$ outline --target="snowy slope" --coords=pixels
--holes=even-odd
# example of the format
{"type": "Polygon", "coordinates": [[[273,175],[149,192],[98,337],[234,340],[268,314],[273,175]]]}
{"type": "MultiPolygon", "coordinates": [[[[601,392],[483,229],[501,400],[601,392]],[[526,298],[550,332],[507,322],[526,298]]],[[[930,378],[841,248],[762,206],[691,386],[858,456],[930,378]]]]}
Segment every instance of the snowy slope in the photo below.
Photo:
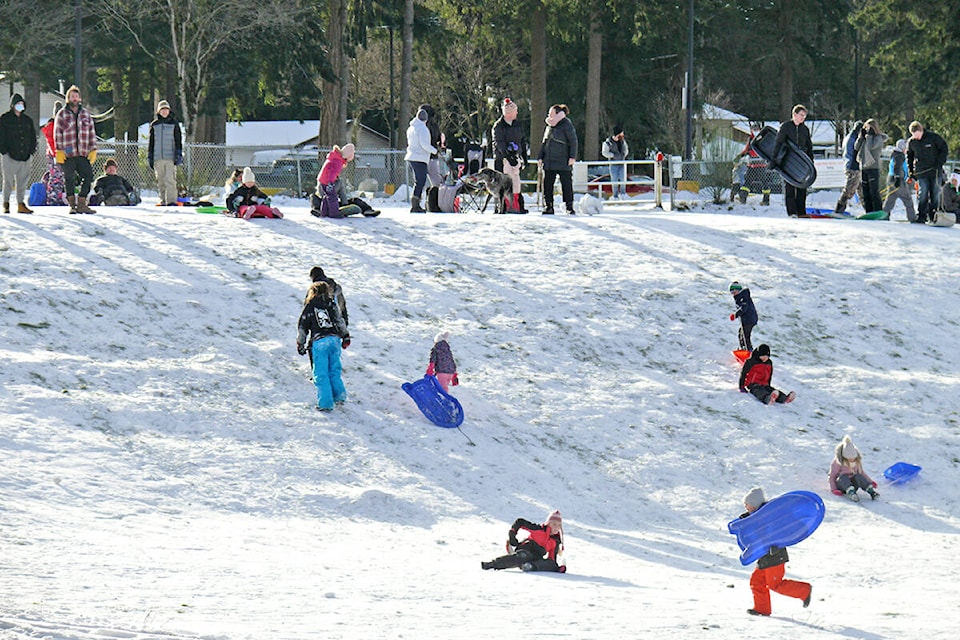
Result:
{"type": "Polygon", "coordinates": [[[781,208],[721,207],[694,213],[667,213],[639,206],[612,209],[597,217],[414,215],[388,205],[379,219],[317,220],[296,201],[287,201],[285,219],[246,221],[153,208],[102,208],[97,216],[69,216],[51,209],[0,218],[0,446],[0,639],[208,638],[212,639],[506,637],[517,633],[570,638],[953,638],[960,625],[955,600],[960,533],[958,409],[960,297],[952,264],[960,232],[899,223],[785,219],[781,208]],[[787,575],[813,583],[813,605],[773,595],[774,618],[748,617],[750,567],[741,567],[726,523],[741,512],[741,495],[759,483],[770,497],[796,488],[817,491],[827,503],[827,519],[814,535],[793,549],[787,575]],[[344,285],[354,341],[343,357],[349,403],[330,414],[316,412],[306,359],[295,355],[295,322],[314,263],[344,285]],[[753,339],[774,349],[774,385],[799,394],[792,405],[767,407],[736,391],[736,332],[727,285],[734,278],[750,286],[761,317],[753,339]],[[565,513],[568,575],[481,572],[478,562],[498,556],[513,518],[541,519],[553,507],[565,513]],[[430,426],[399,387],[423,374],[433,334],[448,329],[463,384],[455,390],[467,414],[462,433],[430,426]],[[850,433],[874,478],[899,459],[924,466],[918,480],[882,490],[880,502],[856,505],[829,495],[825,477],[835,443],[850,433]]]}

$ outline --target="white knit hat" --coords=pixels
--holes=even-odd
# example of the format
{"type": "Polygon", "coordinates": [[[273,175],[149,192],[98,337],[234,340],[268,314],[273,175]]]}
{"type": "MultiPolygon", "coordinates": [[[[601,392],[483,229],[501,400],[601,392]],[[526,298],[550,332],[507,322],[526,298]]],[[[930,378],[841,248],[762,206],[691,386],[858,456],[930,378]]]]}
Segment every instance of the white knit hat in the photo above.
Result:
{"type": "Polygon", "coordinates": [[[447,341],[450,335],[448,331],[441,331],[435,335],[434,340],[435,344],[441,341],[447,341]]]}
{"type": "Polygon", "coordinates": [[[755,487],[746,494],[743,499],[744,505],[749,508],[754,510],[757,509],[766,502],[762,488],[758,487],[755,487]]]}
{"type": "Polygon", "coordinates": [[[860,457],[860,453],[852,441],[849,435],[843,437],[843,439],[838,447],[838,458],[842,457],[843,459],[854,460],[860,457]]]}
{"type": "Polygon", "coordinates": [[[242,183],[252,183],[256,181],[255,175],[253,171],[250,167],[244,167],[242,174],[242,183]]]}
{"type": "Polygon", "coordinates": [[[341,154],[345,161],[350,162],[355,156],[355,147],[353,143],[349,143],[341,147],[341,154]]]}

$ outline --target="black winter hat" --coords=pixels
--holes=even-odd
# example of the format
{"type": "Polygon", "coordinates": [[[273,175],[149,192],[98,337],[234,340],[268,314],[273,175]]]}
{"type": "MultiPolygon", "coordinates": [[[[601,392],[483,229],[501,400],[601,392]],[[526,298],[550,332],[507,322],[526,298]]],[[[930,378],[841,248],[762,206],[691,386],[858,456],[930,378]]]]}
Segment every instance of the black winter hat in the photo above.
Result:
{"type": "Polygon", "coordinates": [[[314,266],[310,271],[309,275],[312,282],[316,282],[320,281],[325,280],[325,274],[322,268],[318,266],[314,266]]]}
{"type": "Polygon", "coordinates": [[[761,344],[756,348],[755,352],[757,356],[770,356],[770,347],[766,344],[761,344]]]}

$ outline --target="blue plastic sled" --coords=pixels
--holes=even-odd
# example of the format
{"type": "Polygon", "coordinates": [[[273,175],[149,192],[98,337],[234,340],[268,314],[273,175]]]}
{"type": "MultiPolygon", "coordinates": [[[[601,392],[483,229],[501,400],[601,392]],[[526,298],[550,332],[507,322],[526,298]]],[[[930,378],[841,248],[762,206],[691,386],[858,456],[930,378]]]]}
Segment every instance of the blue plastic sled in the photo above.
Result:
{"type": "Polygon", "coordinates": [[[464,420],[464,413],[461,405],[456,398],[444,391],[436,377],[432,375],[425,375],[423,378],[412,383],[405,383],[400,386],[414,401],[423,414],[435,425],[445,428],[458,428],[464,420]]]}
{"type": "Polygon", "coordinates": [[[884,477],[892,484],[899,484],[904,483],[912,479],[921,471],[922,467],[904,462],[898,462],[887,468],[883,473],[884,477]]]}
{"type": "Polygon", "coordinates": [[[768,552],[772,546],[785,547],[796,544],[805,539],[815,531],[823,520],[825,513],[824,503],[817,494],[806,491],[792,491],[775,498],[747,517],[735,519],[727,524],[730,533],[736,535],[738,544],[742,550],[740,557],[741,565],[750,565],[768,552]]]}

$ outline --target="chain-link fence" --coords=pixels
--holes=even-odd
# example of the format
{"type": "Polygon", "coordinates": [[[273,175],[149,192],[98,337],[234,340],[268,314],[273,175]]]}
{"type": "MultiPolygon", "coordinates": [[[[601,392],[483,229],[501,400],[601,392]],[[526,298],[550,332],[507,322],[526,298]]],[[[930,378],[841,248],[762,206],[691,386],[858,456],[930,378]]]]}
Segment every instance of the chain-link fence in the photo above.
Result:
{"type": "MultiPolygon", "coordinates": [[[[250,166],[256,174],[258,185],[267,193],[306,197],[315,190],[317,175],[329,149],[285,149],[254,147],[231,147],[208,144],[186,144],[183,150],[184,162],[178,167],[177,180],[181,195],[195,198],[210,196],[218,199],[223,192],[225,182],[234,169],[250,166]]],[[[355,161],[348,164],[341,175],[351,190],[361,190],[376,193],[392,193],[399,184],[412,184],[413,177],[403,159],[404,151],[382,150],[358,150],[355,161]]],[[[104,174],[104,164],[110,157],[116,161],[119,175],[125,178],[140,192],[154,192],[157,187],[155,175],[148,165],[148,143],[100,141],[93,171],[95,178],[104,174]]],[[[40,182],[48,168],[48,159],[44,151],[46,142],[41,138],[40,149],[32,158],[30,182],[40,182]]]]}
{"type": "Polygon", "coordinates": [[[783,192],[783,180],[777,172],[767,168],[767,163],[760,159],[745,157],[739,161],[681,161],[675,160],[670,163],[670,186],[671,204],[673,208],[708,202],[718,204],[738,199],[744,202],[752,194],[769,197],[769,194],[779,194],[783,192]]]}

